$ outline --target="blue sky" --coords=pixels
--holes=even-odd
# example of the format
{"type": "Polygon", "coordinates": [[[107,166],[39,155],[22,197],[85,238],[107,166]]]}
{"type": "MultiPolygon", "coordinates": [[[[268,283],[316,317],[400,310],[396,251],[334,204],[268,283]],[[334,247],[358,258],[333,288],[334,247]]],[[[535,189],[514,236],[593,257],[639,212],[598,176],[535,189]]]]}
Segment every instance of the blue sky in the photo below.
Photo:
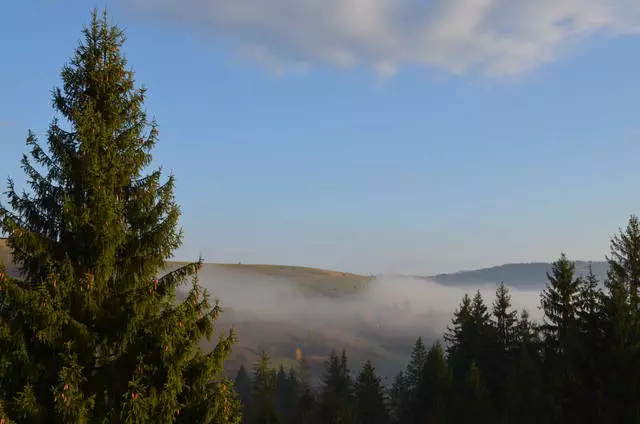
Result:
{"type": "MultiPolygon", "coordinates": [[[[162,0],[115,1],[103,3],[129,36],[124,49],[138,81],[149,87],[148,111],[160,121],[160,140],[154,160],[176,175],[185,240],[176,257],[193,260],[201,253],[206,260],[307,265],[361,272],[409,272],[425,274],[520,261],[553,260],[562,250],[575,259],[601,259],[607,251],[609,237],[634,213],[640,213],[640,119],[640,7],[630,0],[535,1],[411,0],[269,0],[162,0]]],[[[1,65],[0,70],[0,174],[23,178],[17,165],[28,128],[43,135],[52,116],[50,91],[59,84],[59,70],[73,52],[92,5],[82,1],[28,0],[7,2],[0,14],[1,65]]]]}

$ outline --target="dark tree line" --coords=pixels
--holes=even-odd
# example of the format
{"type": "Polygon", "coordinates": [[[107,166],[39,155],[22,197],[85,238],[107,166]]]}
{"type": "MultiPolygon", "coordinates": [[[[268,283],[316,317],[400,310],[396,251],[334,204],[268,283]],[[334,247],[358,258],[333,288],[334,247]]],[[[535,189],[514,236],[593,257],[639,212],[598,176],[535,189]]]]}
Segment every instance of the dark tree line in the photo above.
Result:
{"type": "Polygon", "coordinates": [[[532,323],[527,312],[513,309],[508,288],[503,283],[498,287],[492,304],[487,304],[479,292],[463,297],[444,336],[444,344],[437,342],[428,349],[421,338],[417,339],[405,369],[396,374],[391,387],[383,387],[372,363],[368,362],[355,374],[350,372],[346,352],[330,354],[321,386],[313,390],[292,370],[268,371],[268,358],[262,358],[252,379],[243,367],[236,378],[236,386],[244,405],[244,423],[349,423],[366,424],[478,423],[640,423],[640,324],[638,306],[638,286],[640,282],[640,225],[637,217],[632,216],[626,228],[613,237],[608,258],[610,270],[605,281],[599,282],[590,268],[580,270],[563,254],[553,263],[540,299],[543,321],[532,323]],[[268,394],[257,389],[266,385],[270,388],[268,394]]]}

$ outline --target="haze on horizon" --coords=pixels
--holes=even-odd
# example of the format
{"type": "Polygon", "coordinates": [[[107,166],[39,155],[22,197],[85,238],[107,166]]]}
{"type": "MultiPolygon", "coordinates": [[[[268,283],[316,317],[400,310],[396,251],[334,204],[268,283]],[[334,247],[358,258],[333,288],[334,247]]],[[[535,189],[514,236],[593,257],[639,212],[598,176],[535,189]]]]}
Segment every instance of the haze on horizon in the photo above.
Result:
{"type": "MultiPolygon", "coordinates": [[[[218,298],[224,311],[217,325],[218,331],[226,332],[233,327],[238,337],[238,343],[234,349],[230,368],[233,372],[242,362],[246,367],[254,362],[256,353],[265,350],[272,358],[294,358],[294,348],[301,347],[304,354],[316,358],[326,357],[332,349],[347,349],[356,369],[365,358],[372,359],[384,377],[391,379],[404,364],[416,337],[421,336],[427,344],[441,339],[465,293],[473,297],[479,290],[490,312],[498,284],[447,286],[428,280],[409,277],[378,276],[353,293],[338,293],[329,296],[318,292],[303,292],[295,281],[285,278],[286,272],[279,276],[267,276],[252,272],[248,267],[220,267],[205,265],[199,273],[199,282],[214,299],[218,298]]],[[[540,322],[542,315],[540,308],[540,288],[519,289],[509,286],[513,308],[519,311],[526,310],[534,322],[540,322]]]]}
{"type": "MultiPolygon", "coordinates": [[[[207,261],[304,265],[369,274],[398,273],[425,275],[513,262],[552,261],[564,250],[572,259],[601,260],[607,252],[609,238],[640,206],[640,198],[627,195],[636,189],[640,126],[637,115],[640,86],[636,83],[640,64],[640,4],[631,0],[539,1],[535,2],[439,0],[429,2],[372,0],[273,0],[271,9],[256,0],[236,0],[231,3],[212,0],[108,0],[102,3],[127,31],[126,51],[138,81],[149,87],[148,111],[159,120],[160,138],[154,161],[177,176],[177,202],[182,206],[185,241],[175,258],[194,261],[201,253],[207,261]]],[[[62,2],[33,0],[7,3],[2,14],[3,65],[0,69],[0,87],[6,100],[0,106],[1,168],[4,175],[21,176],[17,163],[28,128],[42,137],[51,118],[49,95],[90,6],[79,0],[62,2]]]]}

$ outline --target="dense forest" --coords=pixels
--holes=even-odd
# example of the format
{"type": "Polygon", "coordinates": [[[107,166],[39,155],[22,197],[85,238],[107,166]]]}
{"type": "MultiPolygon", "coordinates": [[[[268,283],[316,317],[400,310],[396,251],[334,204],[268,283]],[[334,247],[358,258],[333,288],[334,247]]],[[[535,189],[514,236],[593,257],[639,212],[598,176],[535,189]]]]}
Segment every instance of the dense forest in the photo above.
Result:
{"type": "Polygon", "coordinates": [[[554,263],[540,300],[544,321],[532,323],[526,311],[513,310],[506,285],[500,285],[490,305],[478,293],[463,298],[442,341],[427,347],[419,336],[406,366],[386,388],[370,361],[357,370],[351,370],[346,351],[332,351],[320,386],[312,384],[304,356],[297,369],[273,369],[266,354],[251,370],[241,368],[234,381],[223,374],[223,366],[235,340],[235,334],[219,334],[211,350],[202,350],[201,341],[213,339],[220,308],[197,282],[201,261],[182,266],[159,278],[157,273],[180,245],[182,235],[177,225],[180,212],[173,196],[174,176],[163,177],[162,169],[148,170],[158,135],[157,125],[144,111],[145,88],[135,88],[133,75],[120,51],[125,39],[123,32],[95,11],[74,56],[61,72],[62,87],[53,91],[53,105],[57,116],[48,127],[45,148],[33,132],[26,137],[30,153],[21,159],[28,191],[20,191],[10,179],[6,204],[0,204],[0,227],[24,278],[14,279],[0,269],[0,424],[21,423],[400,423],[496,423],[640,422],[640,326],[638,304],[640,273],[640,223],[635,215],[611,240],[608,275],[601,283],[592,271],[582,274],[564,254],[554,263]],[[178,299],[176,289],[187,284],[186,295],[178,299]]]}
{"type": "MultiPolygon", "coordinates": [[[[311,387],[304,372],[269,368],[269,357],[264,355],[250,373],[242,367],[235,379],[236,390],[243,403],[245,423],[497,423],[631,423],[640,422],[640,405],[637,401],[640,373],[638,369],[640,349],[638,287],[640,280],[640,222],[632,215],[627,226],[612,238],[608,275],[604,282],[605,290],[589,268],[584,276],[564,254],[554,263],[541,298],[544,320],[540,324],[530,321],[526,310],[518,311],[511,307],[509,291],[503,283],[499,286],[492,304],[488,305],[479,293],[464,296],[443,339],[428,348],[418,336],[406,368],[397,374],[391,387],[384,387],[371,362],[367,362],[354,374],[349,367],[346,352],[332,352],[320,387],[311,387]]],[[[300,369],[306,369],[303,358],[300,369]]]]}

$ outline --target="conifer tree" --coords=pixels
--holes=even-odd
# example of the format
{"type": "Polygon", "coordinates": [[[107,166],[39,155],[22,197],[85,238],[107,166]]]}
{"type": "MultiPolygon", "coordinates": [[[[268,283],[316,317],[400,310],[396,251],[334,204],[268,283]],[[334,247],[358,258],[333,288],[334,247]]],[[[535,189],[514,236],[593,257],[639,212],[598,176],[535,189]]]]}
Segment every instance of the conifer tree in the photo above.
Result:
{"type": "Polygon", "coordinates": [[[444,337],[447,344],[447,352],[449,356],[453,355],[460,345],[461,341],[467,339],[466,334],[469,330],[469,325],[471,322],[471,299],[468,294],[465,294],[457,310],[453,312],[452,325],[448,327],[444,337]]]}
{"type": "Polygon", "coordinates": [[[296,410],[300,402],[304,387],[301,383],[297,373],[293,367],[290,367],[287,378],[288,382],[287,386],[288,390],[286,397],[287,401],[285,419],[291,424],[300,424],[300,422],[297,418],[296,410]]]}
{"type": "Polygon", "coordinates": [[[173,298],[177,288],[200,268],[200,261],[159,277],[160,271],[182,240],[177,226],[180,211],[173,198],[174,177],[164,179],[160,169],[147,171],[158,135],[156,123],[148,119],[143,107],[146,89],[135,87],[133,75],[120,51],[125,39],[123,32],[95,11],[71,60],[61,71],[62,87],[53,91],[53,105],[58,115],[49,126],[45,148],[31,131],[26,139],[31,153],[21,158],[30,192],[19,194],[10,180],[7,205],[0,206],[1,231],[9,235],[8,243],[23,274],[19,281],[2,277],[0,296],[0,399],[5,416],[16,422],[116,423],[177,422],[237,423],[239,419],[239,406],[229,382],[221,376],[222,365],[230,350],[233,338],[223,336],[211,353],[203,353],[198,343],[211,336],[220,307],[209,305],[208,296],[200,287],[196,277],[181,302],[173,298]]]}
{"type": "Polygon", "coordinates": [[[517,311],[512,309],[511,300],[511,296],[507,287],[502,282],[496,291],[496,297],[494,302],[492,311],[497,338],[498,343],[501,350],[506,353],[511,352],[516,337],[517,311]]]}
{"type": "Polygon", "coordinates": [[[522,309],[519,319],[517,323],[516,335],[518,351],[527,348],[532,354],[537,355],[539,345],[538,328],[531,322],[529,313],[526,309],[522,309]]]}
{"type": "Polygon", "coordinates": [[[406,379],[404,375],[404,371],[400,371],[394,378],[392,385],[389,391],[390,411],[391,418],[394,423],[406,423],[410,421],[408,416],[409,410],[407,406],[408,401],[410,397],[409,394],[410,393],[406,379]]]}
{"type": "Polygon", "coordinates": [[[577,321],[581,278],[575,275],[575,264],[567,259],[566,255],[562,253],[559,259],[553,263],[551,273],[547,273],[548,282],[545,289],[541,295],[541,304],[544,314],[544,323],[542,327],[545,334],[545,346],[547,359],[546,370],[549,376],[550,389],[554,392],[552,409],[555,422],[566,422],[576,405],[576,393],[575,388],[578,384],[574,358],[577,351],[577,321]]]}
{"type": "Polygon", "coordinates": [[[270,361],[270,357],[264,352],[262,352],[257,363],[254,366],[253,373],[252,388],[251,392],[252,396],[251,401],[251,423],[256,424],[278,424],[279,422],[276,405],[277,376],[275,370],[271,368],[270,361]]]}
{"type": "Polygon", "coordinates": [[[547,410],[543,383],[537,359],[534,353],[529,349],[527,344],[522,343],[514,362],[510,363],[506,381],[506,395],[501,412],[501,422],[506,424],[513,423],[531,424],[549,422],[543,418],[547,410]]]}
{"type": "Polygon", "coordinates": [[[462,420],[459,422],[487,423],[492,422],[490,415],[490,400],[485,386],[481,378],[479,369],[474,361],[471,365],[467,374],[466,385],[464,389],[464,401],[461,405],[460,411],[462,420]]]}
{"type": "Polygon", "coordinates": [[[355,422],[361,424],[389,424],[390,418],[383,387],[380,378],[376,375],[376,371],[371,361],[366,361],[359,374],[356,380],[354,389],[355,407],[355,422]]]}
{"type": "Polygon", "coordinates": [[[299,396],[298,390],[299,390],[298,378],[293,369],[291,367],[287,373],[281,364],[276,379],[277,401],[277,409],[281,424],[287,423],[296,424],[295,411],[299,396]]]}
{"type": "Polygon", "coordinates": [[[476,354],[474,343],[475,335],[474,337],[475,328],[472,317],[472,302],[468,294],[465,294],[458,309],[454,313],[452,321],[452,326],[448,327],[444,337],[447,348],[448,357],[452,367],[453,374],[458,380],[462,376],[466,376],[467,371],[476,354]]]}
{"type": "Polygon", "coordinates": [[[306,383],[301,383],[299,387],[299,395],[295,411],[295,424],[313,424],[318,422],[318,408],[316,395],[312,389],[306,383]]]}
{"type": "Polygon", "coordinates": [[[400,413],[403,417],[404,422],[414,415],[418,409],[417,388],[428,353],[424,344],[422,337],[418,337],[413,347],[409,362],[404,373],[405,392],[401,401],[401,411],[400,413]]]}
{"type": "Polygon", "coordinates": [[[414,390],[417,386],[427,355],[427,350],[421,337],[418,337],[413,347],[408,365],[405,373],[405,377],[410,390],[414,390]]]}
{"type": "Polygon", "coordinates": [[[591,263],[587,267],[587,273],[581,280],[578,297],[577,325],[578,335],[578,345],[572,358],[576,372],[577,383],[573,389],[576,394],[576,401],[575,416],[582,422],[603,422],[607,420],[604,414],[603,389],[603,366],[607,361],[605,353],[608,348],[603,311],[603,293],[599,286],[599,282],[593,271],[591,263]]]}
{"type": "Polygon", "coordinates": [[[311,424],[316,422],[317,415],[317,402],[316,395],[311,386],[311,374],[309,364],[303,354],[298,360],[299,371],[297,387],[298,395],[295,410],[295,424],[311,424]]]}
{"type": "Polygon", "coordinates": [[[487,327],[490,321],[490,317],[487,306],[485,304],[481,294],[478,289],[472,300],[471,307],[471,316],[473,320],[474,325],[479,328],[487,327]]]}
{"type": "MultiPolygon", "coordinates": [[[[496,334],[492,325],[489,311],[479,290],[478,290],[472,299],[471,310],[471,336],[472,362],[475,362],[477,367],[487,376],[486,381],[486,385],[493,399],[499,395],[499,390],[501,374],[498,370],[499,359],[495,354],[493,347],[495,346],[496,334]]],[[[467,363],[463,374],[456,376],[456,383],[462,387],[466,386],[469,369],[472,363],[467,363]]]]}
{"type": "Polygon", "coordinates": [[[286,394],[288,391],[288,377],[283,365],[281,364],[277,371],[276,378],[276,409],[281,422],[285,422],[282,418],[284,413],[286,409],[285,405],[286,405],[287,398],[286,394]]]}
{"type": "Polygon", "coordinates": [[[346,424],[354,422],[353,411],[353,383],[347,361],[346,351],[344,349],[339,357],[336,352],[332,351],[329,358],[319,401],[319,418],[321,422],[329,424],[346,424]]]}
{"type": "Polygon", "coordinates": [[[611,244],[610,255],[608,259],[610,269],[609,278],[611,282],[618,282],[625,286],[631,310],[637,313],[639,300],[638,288],[640,284],[640,222],[637,216],[632,214],[625,229],[618,232],[611,240],[611,244]]]}
{"type": "Polygon", "coordinates": [[[243,417],[243,422],[248,424],[250,413],[250,407],[252,384],[251,378],[247,372],[245,366],[241,365],[237,373],[235,378],[234,383],[235,390],[242,405],[243,417]]]}
{"type": "Polygon", "coordinates": [[[510,364],[513,359],[517,336],[517,311],[512,308],[509,290],[502,282],[497,288],[492,310],[493,320],[493,333],[495,345],[493,351],[490,356],[491,363],[489,368],[485,369],[485,373],[490,374],[495,385],[493,399],[498,410],[502,409],[504,399],[507,394],[506,391],[505,382],[510,364]]]}
{"type": "Polygon", "coordinates": [[[605,408],[610,422],[640,422],[640,407],[636,401],[640,395],[640,371],[637,366],[640,361],[640,314],[638,310],[638,294],[637,289],[640,278],[640,226],[637,217],[632,215],[625,229],[618,232],[611,240],[610,255],[608,256],[609,270],[605,284],[607,292],[603,300],[603,312],[604,332],[607,336],[606,363],[611,365],[602,371],[607,401],[605,408]]]}
{"type": "Polygon", "coordinates": [[[544,313],[545,323],[543,327],[549,337],[553,340],[557,340],[558,345],[554,348],[560,352],[566,349],[571,335],[571,331],[575,329],[576,320],[578,311],[579,291],[581,284],[581,279],[575,276],[575,264],[567,259],[566,255],[562,253],[559,259],[553,263],[551,273],[547,273],[548,282],[545,289],[541,295],[541,305],[544,313]]]}
{"type": "Polygon", "coordinates": [[[429,351],[418,388],[418,394],[420,409],[413,418],[414,422],[420,423],[424,422],[445,424],[451,422],[451,398],[453,386],[452,379],[443,350],[440,343],[435,343],[429,351]]]}

